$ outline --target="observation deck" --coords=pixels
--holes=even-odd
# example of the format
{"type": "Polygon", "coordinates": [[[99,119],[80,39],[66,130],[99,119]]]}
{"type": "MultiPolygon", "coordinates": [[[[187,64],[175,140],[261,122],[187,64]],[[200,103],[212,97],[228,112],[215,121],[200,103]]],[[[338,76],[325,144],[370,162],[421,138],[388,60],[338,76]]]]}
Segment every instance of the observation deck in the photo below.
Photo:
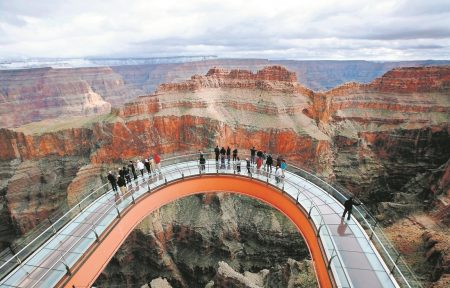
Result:
{"type": "Polygon", "coordinates": [[[23,244],[19,251],[0,256],[0,287],[90,287],[133,229],[151,212],[168,203],[189,195],[221,191],[240,194],[260,200],[279,210],[293,222],[305,240],[312,258],[318,283],[322,287],[420,287],[410,271],[386,239],[374,221],[363,206],[354,207],[351,221],[341,219],[345,194],[328,184],[320,178],[300,168],[289,165],[281,182],[277,183],[273,174],[263,171],[258,173],[252,165],[252,173],[248,174],[243,160],[240,173],[236,171],[236,165],[232,162],[223,167],[214,160],[207,160],[205,170],[201,172],[197,153],[164,159],[160,173],[140,177],[131,184],[125,194],[119,197],[106,184],[93,191],[89,191],[80,201],[63,215],[54,220],[33,239],[23,244]]]}

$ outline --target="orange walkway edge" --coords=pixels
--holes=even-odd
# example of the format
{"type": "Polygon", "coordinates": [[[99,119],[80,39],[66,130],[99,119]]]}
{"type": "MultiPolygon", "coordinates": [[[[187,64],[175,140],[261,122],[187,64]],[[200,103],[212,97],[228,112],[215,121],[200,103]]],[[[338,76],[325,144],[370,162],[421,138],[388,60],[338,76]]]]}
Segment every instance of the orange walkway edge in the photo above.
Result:
{"type": "Polygon", "coordinates": [[[172,182],[144,195],[118,218],[110,232],[83,257],[74,270],[71,277],[66,278],[62,286],[70,288],[77,287],[90,287],[131,232],[145,217],[155,210],[182,197],[202,193],[215,193],[219,191],[235,193],[258,199],[277,209],[285,215],[293,222],[305,240],[313,260],[316,277],[320,287],[333,287],[332,279],[327,269],[327,264],[322,254],[322,250],[314,228],[307,218],[307,213],[300,208],[290,198],[266,183],[244,177],[220,175],[203,175],[172,182]]]}

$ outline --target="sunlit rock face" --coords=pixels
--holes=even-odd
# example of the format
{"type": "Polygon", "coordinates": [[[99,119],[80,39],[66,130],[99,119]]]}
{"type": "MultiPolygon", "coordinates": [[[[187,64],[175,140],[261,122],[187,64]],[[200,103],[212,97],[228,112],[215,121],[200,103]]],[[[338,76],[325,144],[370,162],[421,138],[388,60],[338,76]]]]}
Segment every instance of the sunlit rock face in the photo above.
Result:
{"type": "Polygon", "coordinates": [[[109,114],[46,120],[11,129],[1,129],[0,154],[2,171],[1,191],[5,198],[1,215],[4,236],[11,232],[19,234],[30,228],[62,202],[72,202],[91,180],[108,168],[127,160],[145,156],[154,151],[165,155],[201,149],[205,151],[217,145],[237,146],[242,153],[254,146],[278,156],[282,155],[292,164],[296,164],[321,173],[331,181],[343,185],[368,204],[384,223],[395,222],[397,218],[426,209],[438,209],[436,221],[448,223],[448,197],[450,145],[449,128],[450,102],[449,67],[402,68],[393,70],[367,84],[349,83],[324,92],[315,92],[298,83],[296,74],[280,66],[270,66],[259,71],[229,70],[217,67],[211,69],[205,74],[192,76],[189,80],[159,85],[155,92],[113,109],[109,114]],[[26,198],[25,186],[17,185],[16,174],[39,175],[37,166],[56,158],[75,158],[79,165],[64,168],[67,185],[57,186],[56,182],[46,181],[54,198],[45,206],[40,206],[36,190],[26,198]],[[34,209],[40,217],[31,216],[30,209],[34,209]]]}
{"type": "Polygon", "coordinates": [[[16,70],[0,70],[0,82],[2,86],[0,93],[0,127],[16,127],[23,124],[58,117],[63,117],[81,115],[106,114],[110,112],[111,106],[118,106],[122,104],[141,93],[139,90],[126,86],[121,76],[108,67],[100,67],[96,68],[58,69],[47,68],[16,70]]]}

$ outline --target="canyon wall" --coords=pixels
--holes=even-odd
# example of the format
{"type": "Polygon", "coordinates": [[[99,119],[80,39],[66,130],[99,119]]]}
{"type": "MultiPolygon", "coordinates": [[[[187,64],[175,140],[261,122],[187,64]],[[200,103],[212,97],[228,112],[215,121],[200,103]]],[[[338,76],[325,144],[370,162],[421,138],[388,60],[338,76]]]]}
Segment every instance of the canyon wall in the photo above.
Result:
{"type": "Polygon", "coordinates": [[[387,71],[396,67],[434,65],[449,65],[450,61],[423,61],[389,62],[345,61],[275,61],[260,59],[216,59],[193,62],[103,67],[81,68],[68,68],[60,69],[46,68],[11,70],[0,70],[0,127],[16,127],[27,123],[71,115],[80,115],[103,114],[109,112],[110,107],[118,107],[127,102],[133,101],[137,96],[151,93],[161,84],[165,83],[183,81],[195,74],[205,75],[213,66],[224,68],[256,71],[271,65],[282,65],[297,73],[296,79],[306,87],[313,90],[327,90],[347,82],[352,81],[367,83],[380,76],[387,71]]]}
{"type": "Polygon", "coordinates": [[[97,68],[55,69],[49,68],[14,70],[0,70],[0,81],[1,85],[0,96],[0,127],[15,127],[23,124],[51,118],[79,115],[106,114],[110,112],[111,106],[118,106],[143,92],[125,84],[121,76],[108,67],[99,67],[97,68]]]}
{"type": "MultiPolygon", "coordinates": [[[[111,113],[101,116],[59,119],[33,123],[13,129],[0,129],[0,155],[2,171],[1,192],[4,196],[1,214],[2,224],[0,232],[6,245],[11,241],[10,233],[23,233],[58,205],[73,201],[87,183],[99,183],[103,180],[96,176],[126,160],[144,157],[155,151],[162,154],[181,153],[188,151],[207,150],[219,145],[237,146],[242,153],[254,146],[321,174],[336,185],[342,185],[369,205],[380,220],[387,224],[395,224],[398,218],[425,211],[436,213],[436,221],[443,225],[448,225],[450,138],[449,134],[450,104],[450,67],[397,68],[367,84],[349,83],[325,92],[315,92],[298,83],[296,73],[279,66],[271,66],[256,72],[213,68],[203,75],[194,75],[184,81],[159,85],[154,93],[140,97],[133,101],[112,109],[111,113]],[[37,188],[26,192],[22,182],[15,175],[34,175],[29,182],[48,177],[42,163],[63,158],[78,162],[79,166],[57,163],[62,170],[55,169],[55,174],[63,174],[65,184],[57,187],[56,182],[45,180],[39,187],[45,184],[53,187],[37,188]],[[48,201],[42,201],[42,189],[48,192],[48,201]]],[[[106,281],[117,276],[108,273],[102,281],[106,281]]],[[[208,281],[214,278],[214,272],[208,270],[208,281]]],[[[147,239],[144,233],[132,241],[147,239]]],[[[450,273],[444,269],[440,269],[440,274],[450,273]]],[[[248,269],[237,269],[240,274],[248,269]]]]}

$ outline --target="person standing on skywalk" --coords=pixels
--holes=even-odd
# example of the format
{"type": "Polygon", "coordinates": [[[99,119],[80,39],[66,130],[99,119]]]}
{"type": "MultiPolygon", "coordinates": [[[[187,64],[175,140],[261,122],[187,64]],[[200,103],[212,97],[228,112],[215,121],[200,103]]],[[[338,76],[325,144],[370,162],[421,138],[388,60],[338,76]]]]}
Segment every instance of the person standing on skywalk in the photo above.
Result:
{"type": "Polygon", "coordinates": [[[354,205],[358,206],[362,204],[362,203],[355,202],[353,199],[353,197],[350,197],[349,199],[344,202],[344,211],[342,217],[343,218],[345,218],[346,213],[348,212],[348,215],[347,220],[350,220],[353,206],[354,205]]]}

